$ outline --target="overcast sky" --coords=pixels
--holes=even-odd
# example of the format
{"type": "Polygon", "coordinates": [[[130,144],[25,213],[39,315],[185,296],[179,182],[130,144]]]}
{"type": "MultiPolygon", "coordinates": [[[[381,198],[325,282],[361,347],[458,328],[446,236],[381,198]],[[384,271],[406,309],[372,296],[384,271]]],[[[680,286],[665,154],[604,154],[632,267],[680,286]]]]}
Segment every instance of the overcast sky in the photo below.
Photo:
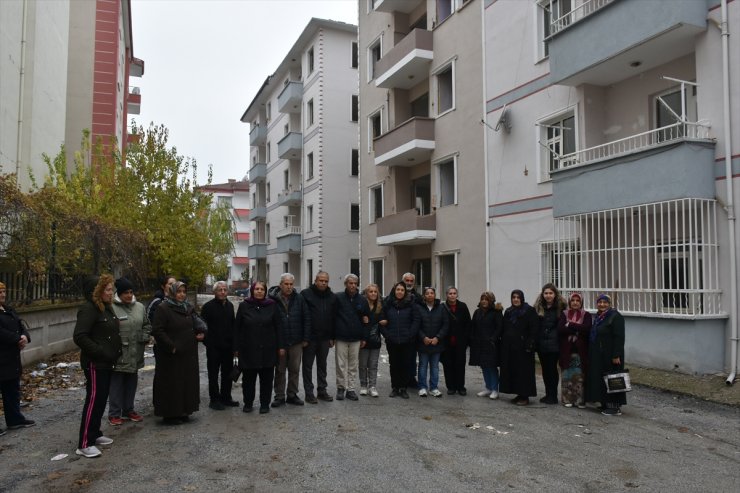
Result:
{"type": "Polygon", "coordinates": [[[239,119],[268,75],[272,74],[312,17],[331,19],[357,25],[357,0],[132,0],[132,18],[134,56],[145,61],[145,72],[143,78],[130,78],[130,85],[140,87],[142,96],[141,115],[133,115],[137,123],[146,127],[152,122],[165,125],[170,131],[170,144],[175,146],[180,155],[196,158],[199,169],[199,184],[205,184],[208,164],[213,164],[213,183],[223,183],[229,178],[241,179],[247,174],[249,162],[249,125],[239,119]]]}

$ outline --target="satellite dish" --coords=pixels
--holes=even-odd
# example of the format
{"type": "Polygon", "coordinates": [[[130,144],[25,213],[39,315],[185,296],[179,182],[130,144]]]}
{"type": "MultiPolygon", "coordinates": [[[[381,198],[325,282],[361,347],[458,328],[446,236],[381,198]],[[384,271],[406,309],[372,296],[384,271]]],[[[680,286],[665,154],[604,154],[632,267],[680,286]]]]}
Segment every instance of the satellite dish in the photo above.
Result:
{"type": "Polygon", "coordinates": [[[494,129],[497,133],[502,127],[506,131],[507,135],[509,132],[510,134],[511,126],[510,118],[508,110],[506,106],[504,106],[498,121],[494,129]]]}

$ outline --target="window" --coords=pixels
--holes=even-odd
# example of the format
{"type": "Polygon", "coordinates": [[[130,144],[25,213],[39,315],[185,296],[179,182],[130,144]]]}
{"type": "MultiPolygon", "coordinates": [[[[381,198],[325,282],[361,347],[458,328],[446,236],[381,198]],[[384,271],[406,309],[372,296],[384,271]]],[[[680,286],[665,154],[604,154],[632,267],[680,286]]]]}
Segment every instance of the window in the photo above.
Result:
{"type": "Polygon", "coordinates": [[[369,188],[369,204],[368,211],[370,215],[369,220],[369,224],[375,223],[379,218],[383,217],[383,188],[382,184],[369,188]]]}
{"type": "Polygon", "coordinates": [[[217,199],[217,203],[218,207],[225,207],[231,209],[232,207],[232,197],[226,196],[219,196],[217,199]]]}
{"type": "Polygon", "coordinates": [[[289,272],[289,263],[287,262],[283,262],[283,272],[285,273],[289,272]]]}
{"type": "Polygon", "coordinates": [[[310,75],[314,70],[314,49],[312,46],[307,52],[306,59],[307,57],[307,66],[308,74],[310,75]]]}
{"type": "Polygon", "coordinates": [[[368,82],[372,81],[376,76],[376,67],[377,61],[379,61],[381,57],[381,48],[382,50],[381,39],[383,38],[378,38],[369,46],[368,51],[368,82]]]}
{"type": "Polygon", "coordinates": [[[359,222],[360,208],[359,204],[351,204],[350,209],[350,231],[358,231],[360,226],[359,222]]]}
{"type": "Polygon", "coordinates": [[[371,152],[374,148],[374,139],[382,134],[382,110],[379,110],[374,113],[368,117],[368,151],[371,152]]]}
{"type": "Polygon", "coordinates": [[[566,167],[573,162],[574,157],[570,155],[576,152],[576,128],[574,113],[571,111],[545,123],[540,124],[542,135],[544,142],[540,140],[543,156],[543,160],[544,165],[541,171],[541,180],[549,180],[552,171],[566,167]]]}
{"type": "Polygon", "coordinates": [[[307,225],[306,232],[312,232],[313,230],[313,215],[314,209],[313,205],[311,205],[306,207],[306,219],[307,225]]]}
{"type": "Polygon", "coordinates": [[[265,226],[266,243],[269,244],[270,244],[271,240],[271,228],[269,223],[266,223],[265,226]]]}
{"type": "Polygon", "coordinates": [[[267,121],[268,125],[272,118],[272,113],[271,109],[272,107],[270,102],[269,102],[267,103],[266,104],[266,123],[267,121]]]}
{"type": "Polygon", "coordinates": [[[453,254],[438,255],[439,277],[439,295],[441,299],[445,294],[446,289],[451,286],[457,286],[456,271],[456,260],[457,255],[453,253],[453,254]]]}
{"type": "Polygon", "coordinates": [[[270,276],[270,263],[266,264],[266,271],[265,269],[266,274],[265,281],[268,286],[270,285],[270,280],[269,282],[270,276]]]}
{"type": "Polygon", "coordinates": [[[312,99],[308,101],[306,111],[306,115],[307,127],[310,127],[314,122],[314,104],[313,99],[312,99]]]}
{"type": "Polygon", "coordinates": [[[287,191],[288,189],[289,191],[289,170],[285,169],[283,173],[283,190],[287,191]]]}
{"type": "Polygon", "coordinates": [[[265,146],[265,149],[266,163],[270,163],[271,159],[271,145],[269,141],[268,141],[265,146]]]}
{"type": "Polygon", "coordinates": [[[356,42],[352,42],[351,45],[351,67],[356,69],[359,65],[359,63],[358,56],[359,58],[358,49],[358,43],[356,42]]]}
{"type": "Polygon", "coordinates": [[[571,12],[571,0],[540,0],[538,4],[539,5],[538,14],[540,26],[539,30],[540,42],[539,56],[542,58],[549,56],[549,48],[550,36],[562,28],[569,23],[569,17],[562,18],[571,12]]]}
{"type": "Polygon", "coordinates": [[[454,76],[454,64],[450,64],[438,71],[435,75],[437,91],[437,110],[436,114],[440,115],[447,111],[454,109],[455,105],[454,76]]]}
{"type": "Polygon", "coordinates": [[[271,200],[271,185],[268,181],[268,183],[266,183],[266,201],[268,204],[271,200]]]}
{"type": "Polygon", "coordinates": [[[358,149],[352,149],[351,154],[351,176],[358,176],[359,174],[359,154],[358,149]]]}
{"type": "Polygon", "coordinates": [[[289,132],[289,125],[287,122],[284,126],[284,135],[287,135],[289,132]]]}
{"type": "Polygon", "coordinates": [[[431,192],[430,187],[431,179],[430,175],[425,175],[411,181],[411,194],[412,202],[409,207],[416,209],[419,215],[428,215],[431,211],[431,192]]]}
{"type": "Polygon", "coordinates": [[[351,273],[359,277],[360,277],[360,259],[358,258],[351,258],[350,261],[350,273],[351,273]]]}
{"type": "Polygon", "coordinates": [[[308,179],[312,179],[314,175],[314,154],[312,153],[308,153],[307,156],[307,173],[308,179]]]}
{"type": "Polygon", "coordinates": [[[424,287],[428,286],[432,286],[431,271],[431,258],[425,258],[423,259],[416,259],[411,262],[413,266],[412,271],[415,274],[417,286],[424,287]]]}
{"type": "Polygon", "coordinates": [[[654,107],[655,121],[655,128],[662,128],[679,122],[682,115],[682,105],[685,109],[686,114],[682,117],[688,121],[695,122],[697,119],[696,86],[689,85],[684,92],[679,88],[663,93],[655,97],[654,107]],[[682,98],[682,91],[684,94],[682,98]]]}
{"type": "Polygon", "coordinates": [[[437,12],[437,24],[441,23],[448,17],[452,14],[453,6],[453,0],[436,0],[437,12]]]}
{"type": "Polygon", "coordinates": [[[384,292],[383,283],[383,272],[384,268],[382,259],[377,259],[373,260],[370,260],[370,282],[378,285],[379,289],[380,296],[382,297],[384,292]]]}
{"type": "Polygon", "coordinates": [[[308,278],[307,284],[310,284],[309,285],[313,282],[314,278],[313,269],[313,259],[308,259],[306,260],[306,264],[307,280],[308,278]]]}
{"type": "Polygon", "coordinates": [[[457,204],[456,162],[454,158],[442,162],[437,165],[438,171],[439,201],[438,206],[441,207],[457,204]]]}
{"type": "Polygon", "coordinates": [[[354,122],[358,122],[359,118],[359,96],[357,95],[352,95],[351,110],[351,121],[354,122]]]}

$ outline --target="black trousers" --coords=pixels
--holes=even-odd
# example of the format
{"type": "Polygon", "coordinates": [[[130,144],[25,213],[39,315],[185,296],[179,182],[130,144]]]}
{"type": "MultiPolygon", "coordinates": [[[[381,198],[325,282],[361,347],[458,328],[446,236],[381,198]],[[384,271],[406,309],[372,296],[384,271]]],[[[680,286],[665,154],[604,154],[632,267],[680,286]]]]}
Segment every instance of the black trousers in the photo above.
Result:
{"type": "Polygon", "coordinates": [[[233,367],[233,350],[207,346],[206,350],[209,387],[209,396],[211,401],[230,401],[232,398],[231,394],[232,388],[231,372],[233,367]],[[220,388],[219,385],[219,375],[220,377],[220,388]]]}
{"type": "Polygon", "coordinates": [[[20,410],[20,386],[18,377],[12,379],[0,381],[0,391],[2,395],[5,420],[7,426],[12,426],[21,423],[25,418],[20,410]]]}
{"type": "Polygon", "coordinates": [[[90,363],[84,368],[84,372],[86,379],[86,396],[83,408],[79,435],[78,448],[85,448],[95,445],[96,439],[103,435],[100,429],[101,420],[104,413],[109,395],[110,382],[112,374],[112,370],[104,370],[98,369],[94,363],[90,363]]]}
{"type": "Polygon", "coordinates": [[[266,367],[268,368],[250,369],[243,369],[242,381],[244,405],[248,407],[253,405],[256,392],[256,380],[259,375],[260,391],[260,403],[261,407],[266,407],[270,405],[272,395],[274,372],[274,367],[266,367]]]}
{"type": "Polygon", "coordinates": [[[441,356],[446,386],[448,390],[456,390],[454,391],[466,390],[465,383],[465,373],[467,361],[467,346],[463,346],[447,347],[441,356]]]}
{"type": "Polygon", "coordinates": [[[327,361],[330,348],[328,339],[320,341],[310,341],[308,345],[303,349],[302,364],[302,374],[304,390],[306,395],[313,394],[314,386],[312,379],[313,367],[314,360],[316,361],[317,375],[317,387],[318,393],[325,393],[327,388],[327,361]]]}
{"type": "Polygon", "coordinates": [[[392,388],[396,389],[407,388],[409,381],[409,361],[416,359],[416,349],[413,341],[397,344],[386,341],[386,346],[389,357],[390,371],[392,388]]]}
{"type": "Polygon", "coordinates": [[[545,397],[551,399],[558,400],[558,391],[559,375],[557,366],[559,358],[559,353],[551,352],[544,353],[542,352],[538,352],[546,394],[545,397]]]}

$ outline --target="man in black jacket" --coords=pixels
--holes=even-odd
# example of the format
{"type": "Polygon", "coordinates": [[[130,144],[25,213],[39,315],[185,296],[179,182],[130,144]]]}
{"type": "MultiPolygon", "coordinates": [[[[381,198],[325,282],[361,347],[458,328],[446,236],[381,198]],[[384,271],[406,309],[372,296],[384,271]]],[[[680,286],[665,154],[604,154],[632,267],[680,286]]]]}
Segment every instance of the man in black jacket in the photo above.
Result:
{"type": "Polygon", "coordinates": [[[302,371],[306,402],[314,404],[318,403],[318,399],[328,402],[333,401],[333,397],[327,392],[327,362],[329,351],[334,345],[334,322],[336,315],[336,296],[329,287],[329,274],[320,270],[316,275],[314,283],[308,288],[303,290],[301,294],[309,308],[311,315],[311,336],[308,344],[303,350],[303,360],[302,371]],[[314,388],[312,377],[314,359],[316,361],[318,398],[313,392],[314,388]]]}
{"type": "Polygon", "coordinates": [[[224,410],[226,406],[235,407],[240,404],[231,397],[232,384],[231,373],[233,366],[233,338],[235,313],[233,304],[227,299],[228,287],[226,281],[217,281],[213,286],[214,299],[205,303],[201,311],[201,315],[209,328],[205,339],[209,386],[210,408],[216,410],[224,410]],[[219,386],[219,372],[220,376],[220,389],[219,386]]]}
{"type": "Polygon", "coordinates": [[[271,407],[278,407],[286,403],[303,406],[304,402],[298,395],[299,378],[303,349],[309,344],[311,328],[311,319],[310,312],[302,296],[294,288],[294,275],[285,272],[281,277],[279,286],[270,288],[269,295],[277,304],[282,320],[283,342],[287,348],[285,356],[280,356],[278,365],[275,371],[274,387],[275,397],[271,407]],[[288,373],[287,394],[286,399],[286,369],[288,373]]]}
{"type": "Polygon", "coordinates": [[[347,274],[344,280],[345,290],[337,295],[337,315],[335,327],[335,362],[337,389],[336,398],[340,400],[347,399],[357,401],[358,397],[355,391],[356,378],[358,373],[359,351],[365,345],[367,336],[370,311],[368,302],[359,292],[358,288],[359,278],[353,274],[347,274]]]}

